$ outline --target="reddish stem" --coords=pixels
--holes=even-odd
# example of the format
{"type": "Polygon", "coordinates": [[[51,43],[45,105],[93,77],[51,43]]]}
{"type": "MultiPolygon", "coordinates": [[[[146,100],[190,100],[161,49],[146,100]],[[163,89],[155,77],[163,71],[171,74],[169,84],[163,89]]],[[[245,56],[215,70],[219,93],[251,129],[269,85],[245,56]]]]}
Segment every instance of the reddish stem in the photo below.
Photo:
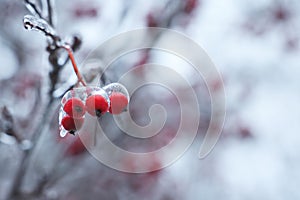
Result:
{"type": "Polygon", "coordinates": [[[69,57],[73,66],[74,71],[78,79],[78,82],[82,83],[83,86],[86,86],[86,84],[79,70],[75,61],[75,60],[72,49],[71,48],[69,45],[63,45],[62,47],[67,50],[69,57]]]}

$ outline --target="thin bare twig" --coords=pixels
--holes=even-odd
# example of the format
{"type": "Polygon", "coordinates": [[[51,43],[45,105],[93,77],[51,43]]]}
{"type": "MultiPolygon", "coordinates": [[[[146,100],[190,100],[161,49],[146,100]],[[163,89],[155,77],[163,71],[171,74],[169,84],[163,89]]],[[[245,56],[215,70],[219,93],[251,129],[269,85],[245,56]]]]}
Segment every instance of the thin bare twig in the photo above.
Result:
{"type": "Polygon", "coordinates": [[[44,19],[35,17],[31,15],[26,15],[23,20],[24,26],[26,29],[39,31],[45,34],[46,36],[51,38],[54,44],[60,42],[61,38],[56,35],[52,26],[46,21],[44,19]]]}
{"type": "Polygon", "coordinates": [[[35,4],[31,2],[28,0],[24,0],[26,6],[31,13],[38,16],[39,18],[43,18],[40,11],[38,9],[35,4]]]}
{"type": "Polygon", "coordinates": [[[39,124],[35,131],[34,131],[33,135],[31,139],[32,144],[31,148],[24,152],[23,156],[16,174],[13,183],[11,191],[9,195],[10,199],[19,195],[20,191],[19,190],[24,178],[26,174],[26,172],[30,163],[31,157],[36,147],[36,145],[43,132],[45,126],[52,116],[52,113],[54,113],[53,104],[54,103],[54,99],[52,96],[49,101],[47,105],[45,107],[45,112],[43,112],[48,114],[44,114],[41,120],[38,124],[39,124]]]}
{"type": "Polygon", "coordinates": [[[52,4],[51,0],[47,0],[47,4],[48,14],[48,20],[49,24],[53,27],[53,13],[52,4]]]}
{"type": "Polygon", "coordinates": [[[67,51],[73,67],[75,73],[77,77],[79,82],[82,83],[83,86],[86,86],[86,84],[79,70],[75,61],[75,60],[72,49],[71,48],[69,45],[63,45],[62,47],[67,51]]]}
{"type": "Polygon", "coordinates": [[[2,120],[0,120],[0,131],[6,133],[6,134],[14,137],[19,144],[22,140],[22,139],[18,133],[16,131],[14,127],[14,120],[12,115],[6,106],[5,105],[2,109],[1,114],[0,113],[2,120]]]}

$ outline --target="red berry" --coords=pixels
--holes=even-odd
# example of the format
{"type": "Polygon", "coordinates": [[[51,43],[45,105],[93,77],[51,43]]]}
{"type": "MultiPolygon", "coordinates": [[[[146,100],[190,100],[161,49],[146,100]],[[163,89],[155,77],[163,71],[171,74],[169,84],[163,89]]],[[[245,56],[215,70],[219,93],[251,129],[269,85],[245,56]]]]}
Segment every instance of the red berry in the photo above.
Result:
{"type": "Polygon", "coordinates": [[[191,13],[198,5],[198,0],[186,0],[186,4],[184,10],[186,13],[191,13]]]}
{"type": "Polygon", "coordinates": [[[80,155],[86,151],[86,148],[82,141],[82,135],[79,136],[79,134],[75,135],[75,136],[68,134],[63,138],[59,137],[58,143],[59,143],[67,148],[66,149],[64,153],[64,156],[70,157],[80,155]]]}
{"type": "Polygon", "coordinates": [[[147,26],[150,27],[157,27],[158,26],[158,22],[157,17],[156,19],[153,13],[149,13],[147,16],[147,26]]]}
{"type": "Polygon", "coordinates": [[[67,149],[66,150],[65,155],[68,156],[73,156],[80,155],[80,154],[85,152],[86,150],[86,148],[82,142],[82,141],[78,135],[73,139],[72,138],[72,143],[70,144],[69,145],[67,149]]]}
{"type": "Polygon", "coordinates": [[[87,112],[93,116],[97,116],[100,117],[101,115],[102,114],[108,111],[108,103],[106,99],[101,95],[91,95],[91,96],[87,98],[86,103],[86,108],[87,112]]]}
{"type": "Polygon", "coordinates": [[[110,105],[109,112],[112,114],[120,114],[125,109],[128,104],[128,100],[126,96],[123,94],[119,92],[112,92],[110,96],[109,95],[110,101],[110,105]]]}
{"type": "Polygon", "coordinates": [[[63,108],[64,111],[70,116],[74,118],[82,118],[85,113],[85,107],[83,102],[78,98],[70,98],[65,104],[63,108]]]}
{"type": "Polygon", "coordinates": [[[67,115],[68,116],[66,116],[62,119],[61,124],[64,128],[66,130],[73,134],[75,131],[81,128],[84,122],[84,118],[73,118],[67,115]]]}

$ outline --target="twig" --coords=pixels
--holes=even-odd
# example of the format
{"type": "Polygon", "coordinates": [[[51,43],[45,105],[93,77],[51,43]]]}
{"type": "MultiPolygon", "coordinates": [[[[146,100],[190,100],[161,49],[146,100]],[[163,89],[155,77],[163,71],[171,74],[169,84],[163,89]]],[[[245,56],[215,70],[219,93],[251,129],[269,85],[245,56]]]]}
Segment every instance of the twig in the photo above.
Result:
{"type": "Polygon", "coordinates": [[[27,29],[31,30],[35,30],[39,31],[43,33],[47,36],[51,38],[53,42],[53,43],[57,44],[56,43],[60,42],[61,39],[55,34],[52,26],[48,24],[48,22],[41,18],[37,18],[31,15],[26,15],[23,20],[24,26],[27,29]]]}
{"type": "Polygon", "coordinates": [[[31,13],[35,14],[36,15],[40,18],[43,18],[40,12],[37,8],[36,5],[28,0],[24,0],[25,4],[31,13]]]}
{"type": "Polygon", "coordinates": [[[86,84],[79,70],[75,61],[75,60],[72,49],[71,48],[69,45],[64,45],[61,47],[67,50],[65,51],[67,51],[73,67],[75,73],[77,77],[79,82],[82,83],[83,86],[86,86],[86,84]]]}
{"type": "Polygon", "coordinates": [[[48,14],[48,20],[49,24],[53,27],[53,12],[52,7],[51,0],[47,0],[47,4],[48,14]]]}
{"type": "Polygon", "coordinates": [[[19,190],[27,170],[30,163],[31,157],[36,147],[37,142],[41,136],[43,132],[43,129],[45,125],[49,120],[49,116],[51,116],[51,108],[49,112],[49,108],[50,108],[54,107],[52,105],[54,101],[54,98],[50,98],[49,102],[48,103],[45,107],[45,113],[49,113],[47,115],[43,115],[43,116],[42,120],[37,124],[39,124],[35,131],[34,131],[33,135],[31,139],[32,145],[32,147],[26,151],[24,151],[24,153],[18,169],[14,180],[13,183],[11,191],[9,195],[10,199],[14,199],[12,198],[18,196],[20,191],[19,190]]]}
{"type": "Polygon", "coordinates": [[[5,105],[2,109],[1,114],[2,120],[0,122],[0,130],[8,135],[12,136],[16,139],[18,143],[21,143],[22,139],[18,133],[16,131],[14,125],[14,121],[13,117],[10,112],[6,106],[5,105]]]}

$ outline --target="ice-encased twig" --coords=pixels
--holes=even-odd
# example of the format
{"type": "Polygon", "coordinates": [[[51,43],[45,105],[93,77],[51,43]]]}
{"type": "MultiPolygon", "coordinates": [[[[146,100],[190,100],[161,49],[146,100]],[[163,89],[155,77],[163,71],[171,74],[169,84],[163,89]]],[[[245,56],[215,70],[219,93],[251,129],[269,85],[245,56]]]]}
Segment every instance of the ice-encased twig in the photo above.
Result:
{"type": "Polygon", "coordinates": [[[25,29],[29,30],[33,30],[38,31],[43,33],[47,36],[51,38],[55,41],[57,41],[59,38],[56,34],[54,30],[48,23],[48,22],[41,18],[38,18],[34,16],[30,15],[25,15],[23,19],[23,21],[25,29]]]}

